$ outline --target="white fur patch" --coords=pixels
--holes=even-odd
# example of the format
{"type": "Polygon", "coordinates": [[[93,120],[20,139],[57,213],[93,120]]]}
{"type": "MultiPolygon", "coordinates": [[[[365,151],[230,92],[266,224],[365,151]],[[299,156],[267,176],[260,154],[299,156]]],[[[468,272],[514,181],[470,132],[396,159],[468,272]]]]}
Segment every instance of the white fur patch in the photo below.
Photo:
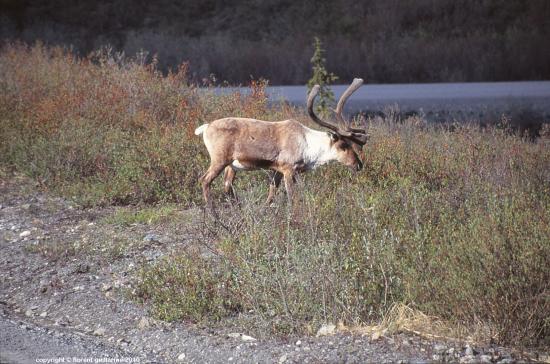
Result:
{"type": "Polygon", "coordinates": [[[194,133],[196,134],[194,135],[201,135],[207,128],[209,124],[207,123],[205,124],[204,124],[195,129],[194,133]]]}
{"type": "Polygon", "coordinates": [[[234,160],[231,165],[232,165],[232,167],[238,170],[246,170],[249,168],[247,168],[243,165],[237,160],[234,160]]]}
{"type": "Polygon", "coordinates": [[[319,131],[307,128],[304,134],[305,138],[305,145],[303,147],[303,158],[308,170],[309,169],[313,169],[334,160],[337,160],[337,153],[335,149],[331,147],[331,137],[325,132],[319,131]]]}

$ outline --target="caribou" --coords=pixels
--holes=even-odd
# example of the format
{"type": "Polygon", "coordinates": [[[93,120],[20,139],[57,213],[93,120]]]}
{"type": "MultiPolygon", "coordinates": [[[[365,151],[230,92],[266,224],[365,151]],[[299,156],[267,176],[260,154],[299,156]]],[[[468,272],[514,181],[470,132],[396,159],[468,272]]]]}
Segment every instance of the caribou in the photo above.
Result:
{"type": "Polygon", "coordinates": [[[233,182],[237,171],[264,169],[270,170],[270,186],[266,203],[271,204],[278,187],[283,179],[289,202],[291,204],[296,174],[308,171],[332,161],[337,161],[358,172],[363,167],[359,154],[367,141],[366,129],[352,127],[351,122],[342,116],[343,107],[347,100],[363,83],[362,79],[356,78],[341,96],[334,111],[338,122],[336,124],[322,120],[315,114],[313,105],[320,88],[317,84],[311,90],[307,99],[307,108],[309,116],[314,122],[329,131],[314,130],[293,119],[271,122],[249,118],[231,117],[219,119],[202,125],[195,130],[195,135],[203,135],[203,140],[210,157],[210,167],[199,179],[206,204],[211,207],[210,186],[213,180],[224,170],[224,192],[235,197],[233,182]]]}

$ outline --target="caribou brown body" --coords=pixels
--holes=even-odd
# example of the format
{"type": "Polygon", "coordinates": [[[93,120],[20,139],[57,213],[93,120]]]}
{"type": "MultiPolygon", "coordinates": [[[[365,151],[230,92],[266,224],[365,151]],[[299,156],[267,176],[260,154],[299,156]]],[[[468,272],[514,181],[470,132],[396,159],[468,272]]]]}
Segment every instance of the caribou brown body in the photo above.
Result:
{"type": "Polygon", "coordinates": [[[313,111],[313,103],[320,87],[315,86],[310,93],[307,104],[310,117],[318,124],[331,130],[327,132],[311,129],[294,120],[271,122],[253,119],[232,117],[219,119],[199,127],[194,131],[196,135],[202,135],[211,160],[208,170],[201,178],[204,199],[210,206],[210,184],[224,169],[224,189],[226,193],[234,194],[232,184],[236,171],[243,170],[268,169],[272,171],[270,187],[267,203],[271,202],[278,186],[283,178],[289,201],[292,201],[292,191],[296,173],[301,173],[332,161],[337,161],[356,170],[362,169],[362,164],[357,152],[366,143],[366,134],[364,130],[351,128],[343,119],[341,113],[346,100],[362,83],[362,79],[356,79],[342,96],[337,106],[336,113],[341,125],[339,126],[320,120],[313,111]]]}

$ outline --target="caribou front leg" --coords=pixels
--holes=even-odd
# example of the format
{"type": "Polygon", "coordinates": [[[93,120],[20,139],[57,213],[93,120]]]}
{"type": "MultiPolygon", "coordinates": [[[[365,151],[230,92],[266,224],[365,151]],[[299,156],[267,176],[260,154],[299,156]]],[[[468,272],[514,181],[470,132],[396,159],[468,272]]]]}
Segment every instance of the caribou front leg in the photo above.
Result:
{"type": "Polygon", "coordinates": [[[226,166],[224,172],[224,193],[229,196],[229,198],[233,200],[234,201],[238,201],[233,184],[234,179],[236,174],[236,171],[230,166],[226,166]]]}
{"type": "Polygon", "coordinates": [[[292,171],[285,171],[283,175],[284,177],[285,188],[287,192],[288,203],[289,207],[292,206],[294,194],[294,189],[295,179],[294,172],[292,171]]]}

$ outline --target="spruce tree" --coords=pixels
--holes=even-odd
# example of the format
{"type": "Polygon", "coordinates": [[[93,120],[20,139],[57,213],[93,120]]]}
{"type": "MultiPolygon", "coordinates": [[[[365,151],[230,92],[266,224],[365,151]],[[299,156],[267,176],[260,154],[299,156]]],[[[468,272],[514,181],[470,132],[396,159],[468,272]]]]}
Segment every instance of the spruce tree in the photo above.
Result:
{"type": "Polygon", "coordinates": [[[333,93],[328,84],[330,84],[338,79],[336,75],[328,72],[325,66],[326,60],[324,57],[324,51],[319,37],[314,37],[314,52],[311,61],[313,74],[311,79],[307,82],[308,94],[316,83],[320,86],[316,111],[320,116],[327,117],[329,114],[331,109],[334,105],[335,100],[333,93]]]}

